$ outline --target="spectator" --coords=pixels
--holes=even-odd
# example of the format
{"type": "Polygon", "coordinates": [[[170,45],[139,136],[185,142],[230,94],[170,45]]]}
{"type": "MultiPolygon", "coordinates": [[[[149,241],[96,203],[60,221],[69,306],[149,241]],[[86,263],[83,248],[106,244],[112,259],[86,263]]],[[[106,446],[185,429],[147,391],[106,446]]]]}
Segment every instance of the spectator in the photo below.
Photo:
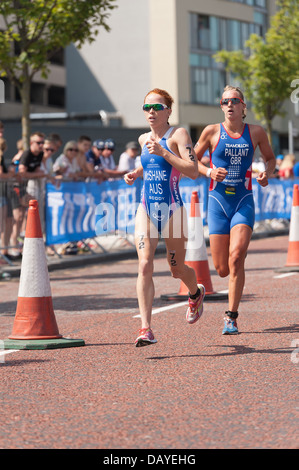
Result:
{"type": "Polygon", "coordinates": [[[201,160],[201,164],[202,162],[205,166],[210,167],[210,154],[209,150],[206,150],[203,155],[202,159],[201,160]]]}
{"type": "Polygon", "coordinates": [[[78,142],[78,152],[76,157],[78,165],[80,168],[81,172],[81,176],[85,178],[89,176],[93,172],[87,164],[87,159],[86,154],[90,149],[91,145],[91,141],[90,137],[83,135],[79,137],[78,142]]]}
{"type": "Polygon", "coordinates": [[[276,156],[276,164],[275,169],[273,173],[273,177],[275,178],[279,178],[279,169],[281,164],[284,157],[282,154],[280,154],[276,156]]]}
{"type": "Polygon", "coordinates": [[[14,166],[10,165],[8,171],[5,165],[3,157],[4,153],[7,149],[7,144],[4,138],[0,138],[0,189],[0,222],[1,240],[2,254],[9,260],[13,261],[21,259],[22,255],[17,249],[16,229],[16,225],[18,222],[18,218],[16,213],[16,209],[20,203],[19,204],[19,199],[13,190],[12,181],[14,166]],[[8,248],[11,248],[10,253],[8,253],[8,248]],[[10,247],[10,243],[12,243],[12,247],[10,247]]]}
{"type": "Polygon", "coordinates": [[[23,140],[19,139],[16,144],[17,152],[12,159],[10,167],[12,176],[15,176],[8,183],[7,189],[8,197],[8,211],[7,215],[8,219],[8,227],[11,246],[15,247],[11,250],[12,256],[15,260],[21,259],[21,252],[17,249],[18,245],[18,241],[21,233],[23,230],[25,233],[26,219],[26,209],[30,198],[26,191],[27,182],[22,180],[18,177],[19,161],[24,151],[23,140]]]}
{"type": "Polygon", "coordinates": [[[42,198],[41,178],[45,177],[44,176],[44,172],[40,168],[43,157],[43,148],[45,139],[45,135],[40,132],[34,132],[30,137],[30,145],[29,149],[24,151],[21,156],[19,162],[19,167],[18,171],[23,178],[28,179],[27,187],[26,188],[28,195],[35,199],[40,203],[42,198]]]}
{"type": "Polygon", "coordinates": [[[293,169],[294,177],[297,177],[295,178],[299,177],[299,161],[295,163],[293,169]]]}
{"type": "Polygon", "coordinates": [[[260,173],[265,171],[265,164],[261,156],[257,157],[255,157],[252,163],[252,176],[253,178],[257,178],[258,177],[260,173]]]}
{"type": "MultiPolygon", "coordinates": [[[[6,140],[2,137],[0,137],[0,226],[1,240],[2,254],[9,258],[7,247],[10,240],[7,241],[7,232],[6,228],[7,214],[7,186],[5,181],[8,177],[8,171],[4,161],[4,154],[7,148],[6,140]]],[[[0,121],[0,130],[2,123],[0,121]]]]}
{"type": "Polygon", "coordinates": [[[295,156],[292,154],[287,154],[284,158],[280,165],[278,174],[280,179],[286,179],[293,178],[294,176],[293,168],[295,163],[295,156]]]}
{"type": "Polygon", "coordinates": [[[118,171],[117,167],[114,160],[113,153],[115,146],[114,141],[111,139],[107,139],[104,143],[104,149],[102,150],[102,154],[100,158],[102,164],[103,170],[105,176],[110,179],[115,178],[119,178],[123,176],[127,172],[125,171],[118,171]]]}
{"type": "Polygon", "coordinates": [[[76,156],[78,152],[78,146],[76,141],[71,140],[66,143],[64,147],[63,153],[57,158],[53,165],[53,172],[58,176],[69,179],[73,180],[77,180],[79,175],[80,169],[76,159],[76,156]]]}
{"type": "Polygon", "coordinates": [[[55,148],[54,141],[49,138],[46,138],[44,143],[43,152],[43,157],[41,165],[41,169],[43,170],[45,174],[49,176],[53,176],[53,161],[52,156],[55,152],[55,148]]]}
{"type": "Polygon", "coordinates": [[[48,137],[49,141],[50,139],[52,143],[53,144],[55,149],[55,154],[60,149],[63,143],[63,142],[59,134],[53,133],[51,133],[48,137]]]}
{"type": "Polygon", "coordinates": [[[103,148],[104,148],[104,141],[100,139],[93,141],[92,145],[86,154],[86,158],[87,164],[88,169],[92,175],[92,180],[96,180],[100,183],[101,182],[105,179],[102,169],[102,165],[100,157],[101,157],[103,148]]]}
{"type": "Polygon", "coordinates": [[[23,155],[24,149],[23,140],[21,139],[19,139],[16,144],[17,150],[17,152],[12,159],[12,164],[16,165],[16,171],[18,171],[19,160],[20,160],[22,153],[23,155]]]}
{"type": "Polygon", "coordinates": [[[4,125],[2,121],[0,121],[0,138],[3,138],[4,134],[4,125]]]}
{"type": "Polygon", "coordinates": [[[126,151],[121,154],[119,161],[118,167],[118,171],[123,171],[128,172],[134,170],[136,167],[136,159],[138,155],[140,152],[140,147],[138,143],[133,141],[132,142],[128,142],[126,146],[126,151]]]}

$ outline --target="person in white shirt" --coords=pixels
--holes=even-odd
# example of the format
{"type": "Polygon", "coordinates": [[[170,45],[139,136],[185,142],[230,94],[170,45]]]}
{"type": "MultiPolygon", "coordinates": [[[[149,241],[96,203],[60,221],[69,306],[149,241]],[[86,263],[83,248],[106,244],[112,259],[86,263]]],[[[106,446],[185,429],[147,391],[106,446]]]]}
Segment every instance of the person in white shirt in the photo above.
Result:
{"type": "Polygon", "coordinates": [[[119,170],[115,163],[113,155],[113,150],[114,152],[115,146],[114,141],[111,139],[107,139],[104,143],[104,148],[102,151],[102,155],[100,156],[100,160],[102,164],[102,168],[104,176],[109,180],[111,181],[113,179],[122,177],[127,172],[125,171],[119,171],[119,170]]]}
{"type": "Polygon", "coordinates": [[[126,151],[122,153],[119,160],[118,169],[120,171],[124,171],[128,172],[134,170],[136,167],[136,159],[138,155],[140,152],[140,147],[138,143],[133,141],[132,142],[128,142],[126,146],[126,151]]]}
{"type": "Polygon", "coordinates": [[[78,173],[80,172],[80,168],[77,162],[76,156],[78,152],[78,145],[76,141],[68,141],[64,147],[63,153],[57,158],[53,165],[53,172],[57,175],[64,177],[62,178],[73,179],[71,180],[77,179],[78,173]]]}

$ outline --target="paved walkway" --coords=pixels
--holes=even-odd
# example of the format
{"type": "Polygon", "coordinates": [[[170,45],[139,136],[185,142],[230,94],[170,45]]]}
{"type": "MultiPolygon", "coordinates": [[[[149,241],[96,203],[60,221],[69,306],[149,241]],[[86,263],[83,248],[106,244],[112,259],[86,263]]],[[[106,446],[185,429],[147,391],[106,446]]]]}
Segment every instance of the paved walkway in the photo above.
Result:
{"type": "MultiPolygon", "coordinates": [[[[0,367],[2,397],[0,431],[0,448],[8,449],[102,449],[107,457],[129,449],[162,449],[161,454],[166,455],[168,450],[189,449],[298,449],[298,356],[299,340],[298,317],[298,273],[277,273],[287,260],[288,235],[252,240],[246,260],[246,279],[244,293],[239,311],[239,336],[221,336],[226,301],[205,302],[203,318],[192,326],[185,321],[186,302],[162,302],[161,295],[179,291],[180,281],[171,278],[164,255],[156,255],[154,280],[156,291],[153,313],[153,327],[158,343],[144,348],[134,348],[134,340],[140,323],[136,292],[137,260],[131,258],[61,269],[50,272],[54,309],[60,333],[67,337],[84,339],[85,347],[36,351],[30,350],[8,351],[0,367]]],[[[6,338],[11,332],[15,313],[19,282],[16,277],[0,283],[0,338],[6,338]]],[[[213,286],[216,292],[227,289],[227,279],[220,279],[210,263],[213,286]]],[[[96,455],[96,464],[103,463],[102,454],[96,455]]]]}
{"type": "MultiPolygon", "coordinates": [[[[106,236],[100,237],[90,240],[91,251],[84,250],[84,245],[79,243],[81,247],[76,255],[71,255],[63,254],[65,245],[56,246],[57,254],[54,254],[51,249],[47,250],[48,267],[49,271],[71,267],[87,265],[105,261],[110,261],[137,257],[134,242],[134,236],[128,233],[125,237],[121,235],[114,234],[106,236]]],[[[280,219],[274,219],[260,222],[255,224],[253,235],[253,239],[284,235],[289,234],[289,221],[280,219]]],[[[21,261],[14,262],[10,265],[0,259],[0,279],[8,279],[12,277],[19,277],[21,268],[21,261]]],[[[162,239],[158,244],[157,253],[164,253],[166,248],[162,239]]],[[[208,229],[204,226],[204,235],[207,247],[209,244],[208,229]]]]}

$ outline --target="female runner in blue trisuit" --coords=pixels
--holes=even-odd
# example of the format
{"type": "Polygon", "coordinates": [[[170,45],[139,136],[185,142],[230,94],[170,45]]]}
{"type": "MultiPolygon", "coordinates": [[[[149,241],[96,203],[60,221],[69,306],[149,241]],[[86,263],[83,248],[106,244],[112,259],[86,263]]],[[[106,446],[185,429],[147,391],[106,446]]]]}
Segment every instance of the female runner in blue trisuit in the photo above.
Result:
{"type": "Polygon", "coordinates": [[[141,166],[137,169],[126,174],[124,178],[127,184],[133,184],[137,177],[143,176],[143,185],[141,202],[137,211],[135,225],[135,240],[139,263],[137,283],[137,294],[141,318],[141,328],[135,343],[137,347],[148,345],[156,342],[151,328],[152,306],[154,297],[153,268],[154,256],[160,233],[164,238],[167,250],[167,258],[172,276],[181,279],[189,289],[190,295],[186,319],[191,324],[196,322],[202,314],[205,290],[203,285],[197,285],[196,276],[193,269],[184,264],[187,238],[187,221],[184,207],[179,192],[179,181],[181,173],[193,179],[198,176],[197,162],[190,136],[184,128],[171,127],[168,122],[172,109],[173,99],[165,90],[155,89],[147,94],[144,100],[143,110],[151,131],[140,136],[139,141],[142,150],[141,159],[141,166]]]}
{"type": "Polygon", "coordinates": [[[246,106],[242,92],[239,87],[227,86],[224,90],[220,103],[224,116],[224,122],[220,124],[209,125],[203,131],[195,147],[195,151],[199,161],[198,165],[200,174],[211,178],[208,202],[208,222],[211,254],[216,269],[221,277],[229,276],[229,310],[225,313],[223,334],[238,334],[237,319],[239,305],[244,287],[245,277],[244,263],[254,224],[255,211],[252,190],[252,161],[255,150],[258,146],[265,163],[265,171],[261,172],[256,179],[261,186],[268,186],[268,180],[275,168],[275,157],[268,140],[267,134],[261,126],[244,124],[246,106]],[[210,166],[208,170],[200,161],[204,153],[208,149],[210,153],[210,166]]]}

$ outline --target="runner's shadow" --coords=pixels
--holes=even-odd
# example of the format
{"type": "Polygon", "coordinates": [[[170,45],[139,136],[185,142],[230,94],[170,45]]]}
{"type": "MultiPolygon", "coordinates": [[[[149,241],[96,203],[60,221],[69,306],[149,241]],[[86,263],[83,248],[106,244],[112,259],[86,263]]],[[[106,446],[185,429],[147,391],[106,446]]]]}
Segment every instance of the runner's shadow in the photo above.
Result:
{"type": "Polygon", "coordinates": [[[294,325],[284,326],[283,326],[275,328],[266,329],[261,331],[257,331],[243,332],[245,334],[255,334],[274,333],[299,333],[299,324],[292,324],[294,325]]]}
{"type": "Polygon", "coordinates": [[[247,345],[214,345],[209,347],[229,348],[233,350],[221,353],[209,354],[189,354],[173,356],[154,356],[146,358],[149,360],[160,360],[180,358],[205,357],[226,357],[244,355],[257,353],[258,354],[264,354],[262,353],[271,354],[289,354],[293,351],[292,347],[288,348],[266,349],[258,349],[246,346],[247,345]]]}

